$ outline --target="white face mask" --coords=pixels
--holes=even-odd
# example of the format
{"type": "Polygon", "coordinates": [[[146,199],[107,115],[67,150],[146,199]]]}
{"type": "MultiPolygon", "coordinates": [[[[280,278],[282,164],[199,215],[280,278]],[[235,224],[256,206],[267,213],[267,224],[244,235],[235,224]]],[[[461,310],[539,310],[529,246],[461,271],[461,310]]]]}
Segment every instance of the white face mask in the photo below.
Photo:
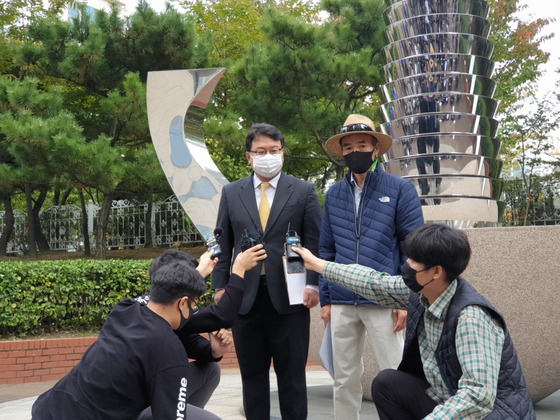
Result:
{"type": "Polygon", "coordinates": [[[262,177],[269,178],[273,177],[281,171],[283,163],[282,160],[282,153],[274,155],[268,154],[262,156],[256,155],[252,157],[252,166],[255,172],[262,177]]]}

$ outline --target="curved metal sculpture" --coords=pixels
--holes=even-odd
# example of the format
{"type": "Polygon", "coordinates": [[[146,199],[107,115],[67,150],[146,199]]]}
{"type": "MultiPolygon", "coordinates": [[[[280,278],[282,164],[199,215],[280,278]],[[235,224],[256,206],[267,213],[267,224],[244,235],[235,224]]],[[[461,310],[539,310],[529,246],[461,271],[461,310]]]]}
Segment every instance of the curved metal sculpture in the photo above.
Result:
{"type": "Polygon", "coordinates": [[[188,216],[204,237],[214,230],[222,187],[228,183],[227,179],[223,176],[209,155],[205,144],[202,127],[205,109],[216,86],[226,69],[222,68],[149,72],[147,82],[147,106],[150,131],[153,143],[162,168],[169,183],[188,216]]]}
{"type": "Polygon", "coordinates": [[[501,214],[499,201],[503,183],[499,178],[502,166],[497,158],[500,145],[495,138],[499,123],[495,117],[499,103],[493,99],[496,84],[490,79],[493,69],[492,55],[493,47],[488,39],[490,27],[487,19],[489,8],[486,0],[384,0],[387,7],[384,12],[387,45],[383,50],[387,64],[383,67],[387,83],[381,87],[382,104],[380,108],[382,123],[381,130],[393,137],[393,146],[387,155],[386,170],[411,180],[421,198],[425,221],[444,222],[458,227],[497,226],[501,214]]]}

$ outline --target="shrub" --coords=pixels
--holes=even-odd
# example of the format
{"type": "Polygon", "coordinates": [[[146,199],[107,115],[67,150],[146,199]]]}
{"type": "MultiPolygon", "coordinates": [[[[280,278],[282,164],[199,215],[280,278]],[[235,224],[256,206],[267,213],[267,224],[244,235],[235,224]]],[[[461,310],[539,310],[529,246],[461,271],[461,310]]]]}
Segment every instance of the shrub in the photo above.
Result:
{"type": "MultiPolygon", "coordinates": [[[[11,336],[21,336],[59,331],[86,331],[99,330],[113,306],[123,299],[149,293],[149,281],[148,274],[149,260],[95,260],[83,259],[30,262],[0,262],[0,332],[2,337],[11,336]]],[[[212,292],[207,292],[200,303],[210,303],[212,299],[212,292]]]]}

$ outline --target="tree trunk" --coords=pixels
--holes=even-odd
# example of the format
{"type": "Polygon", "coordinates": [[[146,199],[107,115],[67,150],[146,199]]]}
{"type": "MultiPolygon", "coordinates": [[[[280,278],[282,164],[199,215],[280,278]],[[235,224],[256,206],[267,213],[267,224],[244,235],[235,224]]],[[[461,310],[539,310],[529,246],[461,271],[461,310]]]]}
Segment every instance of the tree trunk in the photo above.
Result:
{"type": "Polygon", "coordinates": [[[84,256],[90,256],[91,254],[89,237],[88,226],[88,219],[87,208],[86,206],[82,188],[79,188],[78,191],[81,205],[82,215],[82,232],[84,240],[84,256]]]}
{"type": "Polygon", "coordinates": [[[108,193],[104,195],[101,208],[98,214],[98,221],[96,229],[96,250],[95,257],[99,259],[104,259],[106,256],[107,242],[107,238],[106,238],[108,222],[113,199],[113,194],[108,193]]]}
{"type": "Polygon", "coordinates": [[[152,239],[152,214],[153,202],[154,201],[150,200],[148,202],[145,220],[146,225],[145,234],[145,243],[144,247],[146,248],[150,248],[153,246],[152,239]]]}
{"type": "Polygon", "coordinates": [[[33,212],[35,231],[35,235],[38,247],[40,251],[46,251],[50,250],[50,246],[46,238],[43,233],[41,228],[41,224],[39,216],[40,211],[44,203],[48,193],[49,189],[44,187],[40,188],[40,194],[33,207],[33,212]]]}
{"type": "Polygon", "coordinates": [[[7,251],[8,243],[13,232],[15,221],[13,210],[11,203],[11,197],[2,197],[2,201],[4,205],[5,213],[4,228],[1,234],[0,239],[0,255],[7,255],[7,251]]]}
{"type": "Polygon", "coordinates": [[[527,224],[529,212],[532,202],[530,194],[530,192],[528,192],[526,196],[525,205],[525,210],[523,218],[523,226],[527,226],[527,224]]]}
{"type": "Polygon", "coordinates": [[[30,183],[25,183],[26,208],[27,212],[28,230],[28,251],[30,256],[35,259],[37,258],[36,237],[35,221],[34,217],[32,197],[32,189],[30,183]]]}
{"type": "Polygon", "coordinates": [[[338,181],[344,178],[347,169],[345,166],[341,165],[337,165],[336,170],[336,181],[338,181]]]}
{"type": "Polygon", "coordinates": [[[53,205],[54,207],[58,207],[60,202],[60,189],[57,187],[53,192],[53,205]]]}
{"type": "Polygon", "coordinates": [[[61,205],[66,205],[66,202],[68,198],[71,193],[73,188],[67,188],[64,192],[64,193],[61,200],[61,205]]]}

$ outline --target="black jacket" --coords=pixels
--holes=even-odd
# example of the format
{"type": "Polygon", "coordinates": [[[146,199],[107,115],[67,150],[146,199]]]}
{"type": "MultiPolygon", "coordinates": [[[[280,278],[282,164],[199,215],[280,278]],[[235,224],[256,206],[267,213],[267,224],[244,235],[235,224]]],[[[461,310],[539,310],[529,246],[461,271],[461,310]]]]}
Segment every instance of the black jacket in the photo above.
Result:
{"type": "MultiPolygon", "coordinates": [[[[263,236],[267,257],[264,263],[266,269],[267,287],[272,303],[278,313],[287,314],[308,309],[303,305],[290,305],[285,280],[282,263],[287,229],[295,230],[301,238],[302,245],[317,255],[321,213],[319,203],[312,184],[294,177],[281,173],[268,221],[263,236]]],[[[212,274],[212,287],[216,289],[223,288],[228,284],[231,264],[235,257],[241,250],[243,231],[254,232],[261,229],[253,182],[253,175],[244,178],[223,187],[216,227],[221,227],[223,232],[220,242],[222,254],[212,274]]],[[[261,263],[245,274],[245,292],[239,314],[247,314],[253,305],[258,291],[261,271],[261,263]]],[[[307,284],[318,285],[318,274],[307,270],[307,284]]]]}
{"type": "Polygon", "coordinates": [[[113,309],[102,329],[96,342],[90,346],[78,364],[50,390],[39,396],[32,409],[32,420],[130,420],[151,405],[154,420],[176,418],[181,414],[186,416],[186,404],[188,359],[182,344],[166,320],[159,316],[145,305],[140,305],[136,300],[128,299],[117,304],[113,309]]]}

